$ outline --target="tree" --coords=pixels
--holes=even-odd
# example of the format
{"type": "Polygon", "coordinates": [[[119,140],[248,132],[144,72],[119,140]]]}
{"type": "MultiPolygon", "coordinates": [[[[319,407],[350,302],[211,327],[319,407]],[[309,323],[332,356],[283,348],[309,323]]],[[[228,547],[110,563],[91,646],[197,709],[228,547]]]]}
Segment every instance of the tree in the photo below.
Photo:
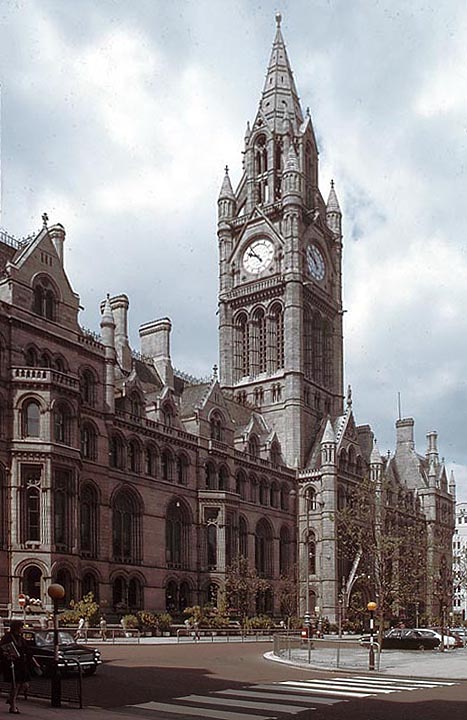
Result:
{"type": "Polygon", "coordinates": [[[283,618],[290,618],[296,616],[297,612],[298,595],[297,578],[296,568],[294,567],[289,574],[280,577],[277,587],[277,597],[281,614],[283,618]]]}
{"type": "Polygon", "coordinates": [[[270,583],[266,580],[259,577],[255,569],[250,567],[248,560],[243,556],[238,556],[226,570],[225,594],[228,606],[231,611],[235,609],[243,622],[249,616],[258,592],[268,592],[271,588],[270,583]]]}
{"type": "Polygon", "coordinates": [[[89,591],[81,600],[77,601],[72,600],[70,603],[70,609],[60,614],[60,621],[62,625],[77,625],[81,617],[88,621],[90,625],[96,625],[99,617],[99,605],[94,599],[93,593],[89,591]]]}
{"type": "Polygon", "coordinates": [[[366,604],[371,600],[377,603],[376,615],[379,621],[380,642],[384,631],[385,621],[395,616],[406,623],[424,597],[426,570],[426,536],[422,518],[413,502],[409,491],[398,487],[397,501],[394,496],[394,485],[382,477],[382,465],[377,473],[356,482],[350,488],[344,505],[336,514],[339,555],[339,565],[345,583],[351,567],[355,578],[357,567],[360,580],[356,589],[359,608],[355,608],[361,619],[366,611],[366,604]]]}
{"type": "Polygon", "coordinates": [[[454,556],[453,569],[453,586],[458,598],[465,599],[467,592],[467,546],[465,546],[454,556]]]}

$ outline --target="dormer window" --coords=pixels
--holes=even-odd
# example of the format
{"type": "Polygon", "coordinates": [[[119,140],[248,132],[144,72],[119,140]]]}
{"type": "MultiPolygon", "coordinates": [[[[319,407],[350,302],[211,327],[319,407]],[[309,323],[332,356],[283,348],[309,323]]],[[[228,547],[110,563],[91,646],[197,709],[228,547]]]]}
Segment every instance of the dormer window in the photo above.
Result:
{"type": "Polygon", "coordinates": [[[214,411],[211,416],[210,421],[210,433],[211,439],[219,441],[224,441],[224,425],[222,416],[219,411],[214,411]]]}
{"type": "Polygon", "coordinates": [[[258,439],[256,435],[252,435],[249,440],[248,443],[248,450],[249,454],[253,459],[257,459],[259,455],[259,443],[258,439]]]}
{"type": "Polygon", "coordinates": [[[57,302],[56,293],[50,281],[46,278],[42,278],[36,282],[33,289],[33,312],[38,315],[47,319],[55,321],[57,313],[56,314],[57,302]]]}

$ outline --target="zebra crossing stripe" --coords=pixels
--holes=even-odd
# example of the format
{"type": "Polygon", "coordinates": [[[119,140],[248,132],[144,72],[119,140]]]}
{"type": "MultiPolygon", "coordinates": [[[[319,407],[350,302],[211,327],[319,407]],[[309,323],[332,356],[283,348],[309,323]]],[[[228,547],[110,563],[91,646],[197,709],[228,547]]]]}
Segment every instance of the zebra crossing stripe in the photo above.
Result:
{"type": "MultiPolygon", "coordinates": [[[[291,694],[288,690],[274,686],[266,686],[256,685],[254,690],[226,690],[216,691],[216,695],[248,697],[277,701],[278,697],[280,701],[300,703],[308,703],[304,706],[309,709],[311,700],[308,695],[304,693],[300,694],[291,694]],[[265,691],[259,691],[255,688],[261,688],[265,691]],[[275,693],[270,691],[275,689],[275,693]],[[276,692],[280,689],[280,693],[276,692]]],[[[329,698],[312,698],[313,704],[333,704],[336,702],[329,698]]]]}
{"type": "Polygon", "coordinates": [[[347,691],[337,689],[337,690],[328,689],[332,686],[329,683],[315,684],[297,681],[285,681],[279,684],[286,686],[302,688],[306,692],[311,693],[332,695],[346,697],[352,697],[356,698],[361,697],[367,697],[374,693],[348,689],[347,691]]]}
{"type": "Polygon", "coordinates": [[[159,712],[170,713],[187,716],[191,715],[196,718],[204,717],[209,718],[215,718],[215,720],[250,720],[274,720],[275,715],[256,715],[225,711],[207,708],[193,707],[185,705],[174,705],[167,703],[160,703],[152,701],[147,703],[129,706],[136,709],[149,710],[159,712]]]}
{"type": "MultiPolygon", "coordinates": [[[[285,705],[274,703],[273,709],[271,703],[267,703],[235,699],[235,706],[241,709],[264,710],[268,711],[272,709],[276,712],[295,714],[301,712],[307,708],[301,707],[292,707],[289,705],[285,705]]],[[[193,695],[176,698],[181,701],[211,705],[223,705],[225,706],[228,701],[225,697],[213,697],[193,695]]]]}
{"type": "Polygon", "coordinates": [[[377,678],[370,678],[367,676],[353,676],[348,680],[369,680],[372,682],[388,683],[395,682],[402,684],[409,684],[410,686],[435,687],[452,686],[459,683],[449,681],[427,680],[410,679],[397,677],[377,678]]]}

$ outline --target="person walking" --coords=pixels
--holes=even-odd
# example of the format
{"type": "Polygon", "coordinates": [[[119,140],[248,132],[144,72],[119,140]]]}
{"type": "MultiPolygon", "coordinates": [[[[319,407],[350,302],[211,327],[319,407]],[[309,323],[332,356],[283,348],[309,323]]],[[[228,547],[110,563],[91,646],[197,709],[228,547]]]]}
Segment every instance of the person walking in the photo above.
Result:
{"type": "Polygon", "coordinates": [[[32,649],[22,636],[23,624],[22,620],[12,620],[10,624],[10,629],[3,637],[0,642],[0,649],[2,654],[1,661],[4,678],[11,683],[11,687],[7,702],[10,706],[9,712],[16,714],[20,712],[17,705],[17,700],[18,696],[23,689],[27,689],[27,684],[31,678],[32,673],[31,668],[34,666],[40,670],[40,665],[35,659],[32,654],[32,649]]]}
{"type": "Polygon", "coordinates": [[[79,619],[77,631],[75,635],[75,640],[77,641],[83,639],[84,635],[85,624],[85,620],[83,616],[79,619]]]}
{"type": "Polygon", "coordinates": [[[102,641],[106,642],[107,638],[107,622],[105,617],[101,616],[99,624],[100,628],[101,636],[102,641]]]}

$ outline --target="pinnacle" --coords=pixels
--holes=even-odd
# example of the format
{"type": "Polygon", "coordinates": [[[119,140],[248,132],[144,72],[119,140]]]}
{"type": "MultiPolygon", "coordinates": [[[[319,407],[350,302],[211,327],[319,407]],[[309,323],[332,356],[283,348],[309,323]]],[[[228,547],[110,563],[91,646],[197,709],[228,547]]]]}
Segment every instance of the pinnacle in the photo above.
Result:
{"type": "Polygon", "coordinates": [[[331,180],[331,187],[327,203],[327,212],[332,212],[341,213],[341,212],[334,186],[334,180],[331,180]]]}
{"type": "Polygon", "coordinates": [[[219,195],[219,199],[235,199],[235,198],[228,171],[228,166],[225,167],[225,173],[223,181],[219,195]]]}

